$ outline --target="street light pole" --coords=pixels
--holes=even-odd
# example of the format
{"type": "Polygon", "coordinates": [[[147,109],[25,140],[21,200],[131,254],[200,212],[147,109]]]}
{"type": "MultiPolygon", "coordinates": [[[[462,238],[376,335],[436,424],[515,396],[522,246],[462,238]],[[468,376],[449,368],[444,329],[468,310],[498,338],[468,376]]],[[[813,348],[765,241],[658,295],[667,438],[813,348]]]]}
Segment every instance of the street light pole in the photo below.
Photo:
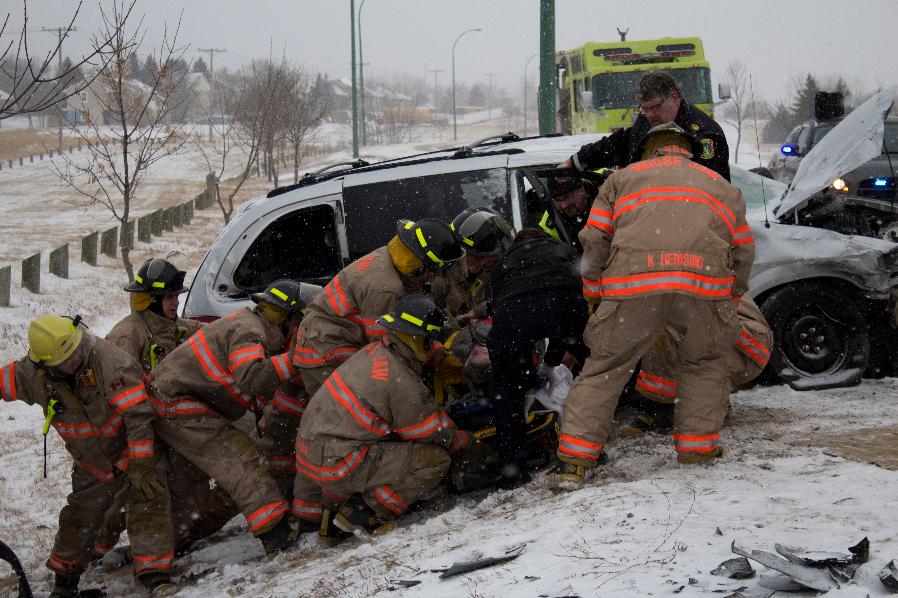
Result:
{"type": "Polygon", "coordinates": [[[361,113],[361,143],[364,147],[367,144],[365,105],[364,67],[362,37],[362,27],[361,23],[362,9],[367,0],[361,0],[358,15],[359,60],[361,113]]]}
{"type": "Polygon", "coordinates": [[[488,95],[488,120],[492,121],[492,99],[493,79],[496,75],[496,73],[485,73],[489,80],[488,95]]]}
{"type": "Polygon", "coordinates": [[[523,97],[523,123],[524,135],[527,136],[527,70],[531,61],[539,55],[534,53],[525,63],[523,84],[524,88],[523,97]]]}
{"type": "Polygon", "coordinates": [[[355,8],[355,0],[350,0],[351,32],[351,106],[352,138],[352,150],[353,158],[358,158],[359,154],[358,141],[358,123],[357,100],[356,75],[356,45],[355,8]]]}
{"type": "Polygon", "coordinates": [[[457,119],[456,96],[455,69],[455,51],[457,43],[465,34],[476,31],[479,32],[483,30],[480,28],[473,28],[462,32],[455,40],[452,47],[452,96],[453,104],[452,102],[453,114],[453,128],[454,140],[457,140],[457,119]]]}

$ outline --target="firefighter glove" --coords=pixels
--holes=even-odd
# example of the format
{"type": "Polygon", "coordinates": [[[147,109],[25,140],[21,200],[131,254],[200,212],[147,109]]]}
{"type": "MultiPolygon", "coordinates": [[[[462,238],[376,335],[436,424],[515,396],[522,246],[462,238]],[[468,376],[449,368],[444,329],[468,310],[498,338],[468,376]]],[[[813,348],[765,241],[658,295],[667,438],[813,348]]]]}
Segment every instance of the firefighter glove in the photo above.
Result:
{"type": "Polygon", "coordinates": [[[127,476],[138,501],[146,501],[151,500],[162,494],[166,491],[166,482],[161,473],[153,466],[152,459],[138,459],[129,462],[127,470],[127,476]]]}

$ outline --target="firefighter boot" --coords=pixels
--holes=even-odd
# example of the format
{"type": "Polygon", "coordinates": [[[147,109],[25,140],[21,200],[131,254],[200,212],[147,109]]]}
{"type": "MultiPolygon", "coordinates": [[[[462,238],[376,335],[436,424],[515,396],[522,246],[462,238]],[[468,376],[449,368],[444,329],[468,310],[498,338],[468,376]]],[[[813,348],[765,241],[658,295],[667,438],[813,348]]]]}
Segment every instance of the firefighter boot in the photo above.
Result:
{"type": "Polygon", "coordinates": [[[334,525],[341,530],[352,533],[357,530],[361,530],[370,535],[383,535],[395,528],[395,522],[384,522],[379,519],[376,512],[366,503],[360,494],[355,494],[346,501],[334,518],[334,525]]]}
{"type": "Polygon", "coordinates": [[[337,511],[333,509],[324,509],[322,519],[318,530],[319,536],[319,541],[322,546],[332,547],[352,536],[352,533],[344,531],[336,526],[334,522],[337,511]]]}
{"type": "Polygon", "coordinates": [[[64,576],[56,573],[54,587],[48,598],[77,598],[78,594],[78,587],[80,579],[80,576],[64,576]]]}
{"type": "Polygon", "coordinates": [[[620,427],[618,434],[620,438],[635,437],[646,432],[665,433],[673,427],[673,404],[658,403],[647,399],[643,399],[638,406],[640,412],[634,419],[620,427]]]}
{"type": "Polygon", "coordinates": [[[718,447],[715,450],[707,453],[677,453],[677,462],[684,465],[701,464],[711,463],[728,455],[730,451],[726,448],[718,447]]]}
{"type": "Polygon", "coordinates": [[[556,459],[552,467],[541,475],[540,481],[543,486],[549,488],[555,488],[570,491],[576,490],[582,488],[585,484],[585,479],[586,471],[589,467],[583,462],[573,463],[556,459]]]}
{"type": "Polygon", "coordinates": [[[278,554],[294,546],[297,540],[297,533],[291,527],[287,517],[283,517],[276,526],[258,536],[268,557],[272,558],[278,554]]]}
{"type": "Polygon", "coordinates": [[[139,576],[138,579],[143,586],[148,590],[151,596],[156,597],[170,596],[177,592],[177,586],[172,582],[170,577],[167,573],[159,572],[153,572],[139,576]]]}

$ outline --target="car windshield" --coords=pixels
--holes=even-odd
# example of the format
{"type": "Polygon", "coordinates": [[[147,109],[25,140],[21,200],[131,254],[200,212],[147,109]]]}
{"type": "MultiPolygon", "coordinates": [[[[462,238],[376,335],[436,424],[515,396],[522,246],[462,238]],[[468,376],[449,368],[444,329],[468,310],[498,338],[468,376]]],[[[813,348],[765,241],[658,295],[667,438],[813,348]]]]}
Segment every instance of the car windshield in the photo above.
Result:
{"type": "Polygon", "coordinates": [[[731,183],[741,190],[746,205],[746,209],[751,211],[760,210],[772,203],[777,203],[787,186],[783,183],[743,169],[732,164],[730,165],[731,183]]]}
{"type": "MultiPolygon", "coordinates": [[[[598,109],[612,109],[631,108],[635,107],[634,90],[637,82],[644,73],[640,71],[630,71],[628,72],[604,73],[593,77],[591,81],[591,90],[593,94],[593,108],[598,109]]],[[[676,69],[667,71],[677,82],[683,92],[684,97],[692,104],[711,102],[711,90],[709,68],[691,68],[689,69],[676,69]]]]}

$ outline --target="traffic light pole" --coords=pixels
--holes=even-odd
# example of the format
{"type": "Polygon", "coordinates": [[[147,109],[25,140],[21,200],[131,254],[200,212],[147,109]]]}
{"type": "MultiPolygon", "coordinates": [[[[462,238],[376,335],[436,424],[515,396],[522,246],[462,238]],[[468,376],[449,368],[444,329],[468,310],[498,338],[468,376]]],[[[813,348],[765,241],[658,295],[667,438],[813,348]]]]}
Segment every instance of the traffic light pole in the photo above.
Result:
{"type": "Polygon", "coordinates": [[[538,98],[539,112],[539,131],[541,135],[555,132],[556,108],[555,40],[555,0],[540,0],[540,82],[538,98]]]}

